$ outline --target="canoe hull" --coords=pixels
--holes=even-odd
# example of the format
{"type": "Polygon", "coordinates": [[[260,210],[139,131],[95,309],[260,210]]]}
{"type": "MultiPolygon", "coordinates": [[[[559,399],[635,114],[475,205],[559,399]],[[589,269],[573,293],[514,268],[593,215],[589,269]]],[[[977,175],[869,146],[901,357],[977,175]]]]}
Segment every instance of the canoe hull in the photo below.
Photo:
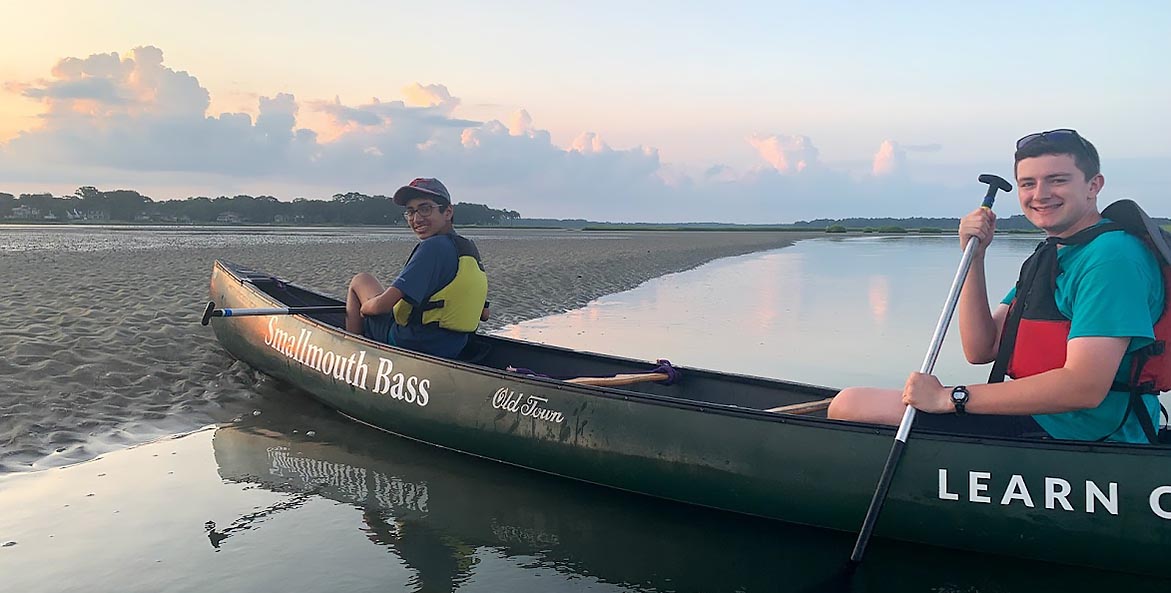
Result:
{"type": "MultiPolygon", "coordinates": [[[[735,512],[846,531],[858,530],[891,443],[893,429],[771,413],[751,408],[530,378],[489,368],[426,356],[360,339],[320,321],[301,316],[213,319],[217,338],[232,355],[267,374],[298,387],[355,419],[406,437],[517,466],[648,495],[735,512]]],[[[1165,449],[1135,446],[968,438],[924,433],[911,438],[875,532],[877,537],[1148,574],[1160,574],[1171,539],[1171,457],[1165,449]]],[[[212,274],[211,296],[219,307],[261,307],[281,304],[245,279],[247,274],[218,262],[212,274]]],[[[808,386],[754,379],[782,390],[809,391],[808,386]]]]}

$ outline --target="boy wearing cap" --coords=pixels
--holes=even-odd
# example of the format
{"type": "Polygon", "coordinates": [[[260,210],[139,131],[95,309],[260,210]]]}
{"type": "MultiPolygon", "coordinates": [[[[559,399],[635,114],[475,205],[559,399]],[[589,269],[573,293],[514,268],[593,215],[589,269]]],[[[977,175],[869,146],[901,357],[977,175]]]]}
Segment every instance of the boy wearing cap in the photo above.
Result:
{"type": "Polygon", "coordinates": [[[1165,293],[1159,262],[1140,237],[1123,230],[1099,212],[1097,198],[1104,185],[1097,149],[1074,130],[1063,129],[1027,135],[1018,141],[1014,167],[1022,212],[1032,224],[1046,232],[1047,238],[1025,264],[1018,284],[993,311],[988,303],[984,266],[985,250],[993,238],[996,216],[988,209],[978,209],[960,221],[961,246],[974,236],[980,242],[958,303],[959,324],[965,356],[973,365],[995,362],[989,384],[945,387],[934,375],[912,372],[903,389],[849,388],[836,395],[829,409],[829,417],[894,425],[899,424],[907,404],[922,412],[915,425],[943,431],[1012,436],[1047,436],[1060,439],[1144,443],[1154,441],[1151,419],[1159,420],[1159,401],[1148,388],[1137,387],[1136,378],[1156,337],[1156,323],[1164,313],[1165,293]],[[1006,373],[1016,380],[1002,383],[1006,373]]]}
{"type": "Polygon", "coordinates": [[[419,240],[398,277],[385,289],[372,274],[360,273],[351,280],[347,295],[347,331],[399,347],[447,358],[457,357],[480,322],[488,319],[487,280],[478,250],[472,241],[456,234],[453,226],[454,210],[448,190],[439,180],[431,178],[416,178],[393,195],[394,203],[405,207],[404,216],[419,240]]]}

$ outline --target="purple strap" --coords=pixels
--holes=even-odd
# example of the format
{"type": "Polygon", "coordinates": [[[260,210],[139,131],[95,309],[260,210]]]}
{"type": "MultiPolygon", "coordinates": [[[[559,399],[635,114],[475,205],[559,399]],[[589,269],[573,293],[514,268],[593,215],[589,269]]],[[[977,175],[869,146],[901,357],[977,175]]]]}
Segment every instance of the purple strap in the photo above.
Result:
{"type": "Polygon", "coordinates": [[[659,366],[649,372],[656,373],[662,373],[668,375],[667,379],[656,382],[665,385],[671,385],[680,378],[681,374],[679,370],[673,367],[668,359],[658,359],[657,362],[659,366]]]}

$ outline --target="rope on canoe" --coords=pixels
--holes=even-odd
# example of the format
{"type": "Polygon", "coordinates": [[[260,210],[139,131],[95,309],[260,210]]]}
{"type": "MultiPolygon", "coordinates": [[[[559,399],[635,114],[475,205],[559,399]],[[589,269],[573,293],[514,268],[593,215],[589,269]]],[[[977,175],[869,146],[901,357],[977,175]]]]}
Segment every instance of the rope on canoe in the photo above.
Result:
{"type": "Polygon", "coordinates": [[[540,373],[528,368],[508,366],[505,370],[527,376],[554,379],[585,384],[616,385],[646,381],[652,381],[664,385],[670,385],[676,382],[681,376],[681,371],[673,366],[668,359],[657,359],[655,368],[641,374],[618,374],[606,376],[588,377],[553,376],[540,373]]]}

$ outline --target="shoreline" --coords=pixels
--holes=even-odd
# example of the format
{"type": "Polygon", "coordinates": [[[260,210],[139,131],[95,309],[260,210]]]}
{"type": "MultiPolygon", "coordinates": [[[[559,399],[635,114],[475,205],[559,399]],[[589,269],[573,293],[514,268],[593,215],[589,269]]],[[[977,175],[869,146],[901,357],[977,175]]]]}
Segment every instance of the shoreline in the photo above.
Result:
{"type": "MultiPolygon", "coordinates": [[[[321,243],[290,235],[267,243],[212,247],[172,247],[72,252],[64,249],[0,252],[12,286],[0,314],[0,474],[33,471],[75,463],[138,443],[251,414],[260,392],[288,389],[231,359],[199,320],[214,259],[234,261],[329,294],[342,295],[352,275],[366,270],[388,283],[402,266],[414,245],[413,237],[367,237],[348,242],[321,243]]],[[[577,308],[601,296],[629,290],[653,278],[689,270],[716,259],[781,248],[825,233],[614,231],[605,232],[486,230],[471,228],[465,231],[480,247],[489,276],[492,319],[481,326],[481,332],[577,308]]]]}

